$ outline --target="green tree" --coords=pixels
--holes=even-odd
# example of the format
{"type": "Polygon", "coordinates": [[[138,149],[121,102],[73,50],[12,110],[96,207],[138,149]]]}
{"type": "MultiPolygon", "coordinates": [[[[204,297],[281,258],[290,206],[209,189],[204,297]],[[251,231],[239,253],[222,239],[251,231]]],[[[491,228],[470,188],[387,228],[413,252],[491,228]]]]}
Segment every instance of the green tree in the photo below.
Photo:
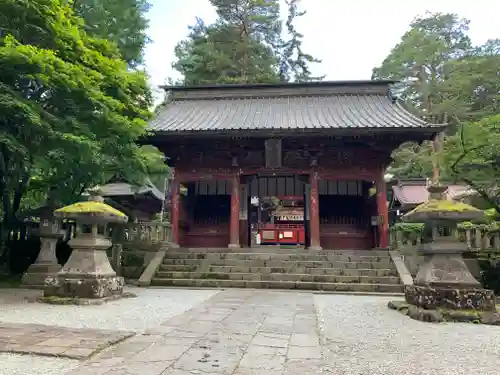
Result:
{"type": "MultiPolygon", "coordinates": [[[[469,21],[461,18],[457,15],[436,13],[415,19],[410,26],[410,30],[406,33],[380,66],[373,70],[373,79],[395,79],[402,82],[394,87],[395,92],[410,110],[431,122],[441,123],[446,122],[451,125],[447,131],[447,136],[453,137],[461,126],[479,121],[484,117],[498,113],[498,96],[500,80],[498,73],[500,44],[497,40],[491,40],[481,46],[473,47],[467,34],[469,21]]],[[[390,171],[400,178],[414,178],[431,177],[440,158],[440,180],[460,180],[460,175],[452,171],[451,166],[453,157],[434,152],[432,143],[425,142],[421,145],[410,143],[403,145],[394,152],[390,171]]],[[[445,153],[450,144],[451,140],[444,140],[445,153]]]]}
{"type": "Polygon", "coordinates": [[[447,76],[440,86],[440,93],[442,100],[442,106],[450,115],[455,122],[466,121],[479,121],[484,117],[493,115],[500,112],[500,105],[498,100],[500,99],[500,78],[499,74],[500,60],[500,40],[489,40],[485,44],[475,48],[468,55],[461,58],[449,61],[446,66],[447,76]]]}
{"type": "Polygon", "coordinates": [[[45,199],[50,192],[60,202],[71,200],[80,194],[85,188],[104,183],[112,176],[123,176],[130,181],[142,182],[147,177],[154,152],[158,158],[162,155],[150,148],[140,148],[136,142],[145,132],[147,121],[150,117],[151,96],[145,73],[138,71],[130,71],[113,44],[91,37],[83,31],[82,22],[64,0],[6,0],[0,3],[0,24],[3,30],[0,39],[0,195],[2,202],[4,230],[15,222],[15,217],[28,190],[30,198],[38,194],[45,199]]]}
{"type": "Polygon", "coordinates": [[[200,18],[190,29],[188,38],[180,42],[175,49],[176,60],[173,67],[182,74],[186,85],[217,83],[273,83],[285,80],[312,80],[308,64],[318,61],[302,51],[302,36],[293,25],[294,19],[304,14],[297,11],[297,1],[290,1],[288,5],[290,14],[286,23],[289,40],[283,40],[283,22],[280,18],[280,4],[278,0],[210,0],[219,15],[215,24],[207,25],[200,18]]]}
{"type": "Polygon", "coordinates": [[[471,41],[467,34],[469,21],[461,18],[455,14],[428,13],[425,17],[418,17],[410,25],[410,30],[403,35],[400,42],[392,50],[379,67],[373,69],[373,79],[392,79],[401,81],[401,85],[395,88],[400,98],[416,112],[431,122],[442,123],[445,119],[446,108],[441,107],[442,99],[440,95],[440,83],[447,78],[447,63],[451,60],[457,59],[467,55],[472,49],[471,41]]]}
{"type": "Polygon", "coordinates": [[[146,15],[151,7],[150,3],[146,0],[72,0],[72,6],[77,15],[83,18],[85,22],[85,29],[88,34],[99,38],[111,40],[117,45],[124,60],[132,67],[136,67],[143,63],[143,54],[146,44],[151,41],[147,35],[148,21],[146,15]]]}
{"type": "Polygon", "coordinates": [[[282,40],[277,51],[279,58],[279,72],[280,80],[285,82],[292,81],[300,82],[309,81],[317,81],[322,80],[325,76],[313,77],[310,68],[310,64],[321,63],[321,60],[315,58],[311,55],[304,52],[302,48],[303,36],[295,27],[295,23],[297,19],[305,15],[307,12],[298,10],[298,4],[301,0],[284,0],[288,7],[288,16],[285,24],[288,37],[282,40]]]}
{"type": "Polygon", "coordinates": [[[484,118],[477,122],[464,123],[457,134],[447,138],[444,145],[443,156],[446,165],[452,175],[457,179],[466,183],[478,192],[479,195],[500,213],[500,201],[498,198],[500,194],[500,141],[498,137],[500,133],[500,115],[492,115],[484,118]]]}

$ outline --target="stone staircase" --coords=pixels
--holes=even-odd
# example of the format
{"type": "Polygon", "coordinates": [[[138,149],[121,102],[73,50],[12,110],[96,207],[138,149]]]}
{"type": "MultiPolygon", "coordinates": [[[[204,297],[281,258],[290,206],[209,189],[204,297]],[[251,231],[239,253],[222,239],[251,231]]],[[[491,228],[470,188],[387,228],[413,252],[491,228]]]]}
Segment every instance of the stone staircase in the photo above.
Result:
{"type": "Polygon", "coordinates": [[[222,288],[235,287],[315,290],[319,291],[365,293],[384,293],[395,294],[403,292],[403,286],[388,251],[376,250],[366,251],[344,250],[340,251],[328,250],[312,252],[302,249],[286,249],[271,247],[233,250],[223,249],[170,249],[167,253],[151,282],[153,286],[169,286],[222,288]]]}

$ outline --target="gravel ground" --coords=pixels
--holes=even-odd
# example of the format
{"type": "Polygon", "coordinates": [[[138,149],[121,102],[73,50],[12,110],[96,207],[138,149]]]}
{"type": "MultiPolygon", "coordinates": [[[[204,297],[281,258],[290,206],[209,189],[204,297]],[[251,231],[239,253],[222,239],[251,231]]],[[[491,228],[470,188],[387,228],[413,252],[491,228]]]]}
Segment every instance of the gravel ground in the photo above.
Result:
{"type": "Polygon", "coordinates": [[[79,361],[74,360],[44,357],[24,355],[6,354],[0,354],[0,375],[63,375],[70,371],[75,369],[80,365],[79,361]]]}
{"type": "Polygon", "coordinates": [[[374,375],[464,375],[477,374],[488,375],[499,374],[500,354],[500,327],[460,323],[432,324],[416,321],[386,307],[388,301],[394,298],[327,295],[316,295],[315,300],[324,347],[325,360],[331,365],[336,374],[363,375],[367,374],[374,375]]]}
{"type": "MultiPolygon", "coordinates": [[[[323,349],[321,366],[310,361],[307,374],[366,375],[464,375],[476,374],[487,375],[499,374],[498,367],[500,363],[500,327],[454,323],[444,324],[432,324],[415,321],[386,307],[389,297],[379,297],[331,295],[313,295],[318,317],[320,338],[323,349]]],[[[19,298],[0,290],[0,321],[23,323],[40,323],[61,326],[132,330],[140,331],[157,326],[169,318],[183,312],[215,295],[217,291],[201,290],[149,289],[130,288],[139,298],[118,301],[99,306],[58,306],[21,303],[19,298]]],[[[77,366],[78,362],[71,360],[0,354],[0,375],[63,375],[77,366]]],[[[278,298],[268,308],[287,309],[278,298]]]]}
{"type": "Polygon", "coordinates": [[[96,306],[52,305],[37,303],[26,303],[22,298],[37,292],[26,290],[0,290],[0,322],[42,324],[75,328],[109,329],[140,332],[157,326],[171,317],[182,313],[213,296],[219,292],[212,290],[159,289],[147,289],[130,287],[125,289],[136,294],[137,298],[123,299],[96,306]]]}

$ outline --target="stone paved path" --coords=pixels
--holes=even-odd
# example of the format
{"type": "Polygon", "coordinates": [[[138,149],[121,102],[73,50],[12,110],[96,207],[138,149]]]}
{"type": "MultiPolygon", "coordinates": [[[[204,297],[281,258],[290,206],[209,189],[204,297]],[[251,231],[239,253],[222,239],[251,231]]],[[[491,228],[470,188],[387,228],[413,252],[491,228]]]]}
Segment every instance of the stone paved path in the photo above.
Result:
{"type": "Polygon", "coordinates": [[[61,357],[75,359],[87,359],[96,353],[118,342],[134,335],[134,332],[130,332],[101,330],[66,328],[34,324],[24,324],[0,323],[0,353],[11,353],[41,355],[61,357]]]}
{"type": "Polygon", "coordinates": [[[86,361],[0,353],[0,375],[192,375],[316,375],[320,374],[373,375],[497,375],[500,361],[500,327],[465,324],[430,324],[414,321],[386,307],[389,297],[325,295],[280,291],[252,290],[229,290],[218,293],[206,290],[141,289],[137,291],[138,297],[133,304],[129,300],[96,307],[40,305],[44,312],[37,311],[34,304],[6,304],[0,311],[0,326],[11,326],[0,334],[4,341],[26,340],[33,347],[47,341],[55,347],[61,335],[73,342],[69,347],[77,347],[76,341],[84,339],[91,341],[89,331],[75,328],[91,327],[96,338],[134,330],[136,335],[102,351],[86,361]],[[49,325],[58,323],[68,328],[42,327],[56,333],[56,341],[40,332],[40,325],[19,326],[14,330],[16,322],[41,321],[43,316],[49,325]],[[19,327],[24,333],[19,337],[19,327]],[[17,314],[11,313],[11,305],[17,314]]]}
{"type": "Polygon", "coordinates": [[[500,329],[494,327],[460,324],[433,325],[414,321],[385,307],[390,298],[341,296],[269,291],[229,290],[220,293],[185,313],[169,320],[157,327],[106,350],[68,375],[264,375],[314,375],[318,374],[379,375],[456,375],[478,373],[483,375],[498,374],[497,368],[500,361],[500,329]]]}
{"type": "Polygon", "coordinates": [[[312,294],[279,293],[242,290],[229,290],[215,296],[210,300],[187,312],[166,322],[157,328],[148,330],[147,335],[136,336],[105,352],[86,366],[70,373],[72,375],[107,375],[144,374],[153,375],[232,374],[236,375],[259,374],[308,374],[303,366],[312,360],[321,366],[322,352],[319,340],[318,323],[312,294]]]}

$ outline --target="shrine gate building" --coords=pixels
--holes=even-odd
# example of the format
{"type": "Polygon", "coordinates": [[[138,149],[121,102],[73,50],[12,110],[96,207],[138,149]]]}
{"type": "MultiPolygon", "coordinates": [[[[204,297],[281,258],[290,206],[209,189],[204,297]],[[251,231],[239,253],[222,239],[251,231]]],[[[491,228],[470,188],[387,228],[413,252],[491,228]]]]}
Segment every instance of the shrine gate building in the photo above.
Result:
{"type": "Polygon", "coordinates": [[[391,152],[404,142],[429,140],[446,127],[441,124],[430,124],[411,114],[390,92],[391,81],[347,81],[331,82],[166,87],[167,101],[149,126],[153,132],[147,141],[158,147],[168,158],[168,164],[174,168],[174,176],[170,186],[172,234],[174,245],[193,248],[248,247],[258,244],[302,245],[311,249],[367,249],[388,247],[388,210],[384,174],[391,160],[391,152]]]}

